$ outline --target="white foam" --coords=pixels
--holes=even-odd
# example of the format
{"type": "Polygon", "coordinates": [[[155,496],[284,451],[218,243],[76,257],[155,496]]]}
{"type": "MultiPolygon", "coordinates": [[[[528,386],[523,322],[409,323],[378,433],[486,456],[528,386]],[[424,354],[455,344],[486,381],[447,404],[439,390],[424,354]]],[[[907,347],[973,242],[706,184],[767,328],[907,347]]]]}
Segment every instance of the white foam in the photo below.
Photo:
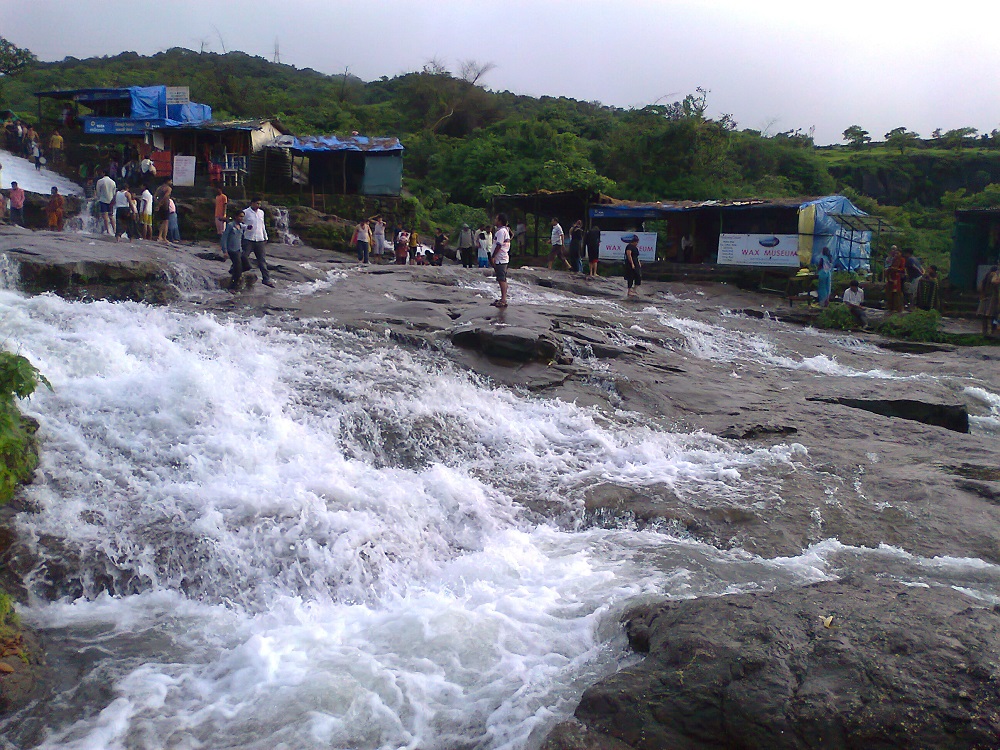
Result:
{"type": "Polygon", "coordinates": [[[40,170],[36,170],[33,162],[27,159],[15,155],[8,151],[0,149],[0,188],[9,190],[12,182],[17,182],[20,188],[28,192],[46,195],[50,193],[52,187],[57,187],[62,195],[83,196],[83,190],[78,184],[44,167],[40,170]]]}
{"type": "MultiPolygon", "coordinates": [[[[27,732],[40,725],[52,730],[44,747],[309,746],[520,747],[570,712],[586,684],[615,668],[624,656],[616,616],[631,598],[669,590],[683,596],[757,586],[770,575],[757,561],[648,531],[580,529],[583,491],[601,481],[639,488],[666,483],[678,495],[752,504],[804,453],[800,445],[748,450],[706,434],[673,434],[630,414],[609,415],[565,403],[521,396],[453,368],[435,352],[401,350],[379,336],[356,336],[296,322],[274,329],[263,320],[229,320],[130,303],[70,303],[54,296],[28,297],[0,291],[0,338],[32,360],[54,385],[24,405],[41,423],[42,467],[28,494],[35,511],[17,517],[20,534],[42,560],[57,559],[64,570],[56,604],[35,598],[25,616],[89,652],[98,642],[103,656],[82,675],[85,685],[113,694],[107,705],[92,705],[85,690],[59,697],[69,706],[55,718],[41,706],[12,730],[27,732]],[[563,510],[566,529],[537,525],[535,504],[563,510]]],[[[43,589],[44,565],[28,584],[43,589]]]]}
{"type": "Polygon", "coordinates": [[[697,358],[726,363],[745,362],[793,370],[808,371],[830,376],[855,377],[864,377],[880,379],[907,379],[914,376],[904,376],[896,372],[879,369],[859,370],[840,363],[833,357],[823,354],[810,357],[791,356],[779,353],[774,343],[764,336],[731,329],[687,318],[663,317],[660,322],[681,332],[685,338],[685,349],[697,358]]]}

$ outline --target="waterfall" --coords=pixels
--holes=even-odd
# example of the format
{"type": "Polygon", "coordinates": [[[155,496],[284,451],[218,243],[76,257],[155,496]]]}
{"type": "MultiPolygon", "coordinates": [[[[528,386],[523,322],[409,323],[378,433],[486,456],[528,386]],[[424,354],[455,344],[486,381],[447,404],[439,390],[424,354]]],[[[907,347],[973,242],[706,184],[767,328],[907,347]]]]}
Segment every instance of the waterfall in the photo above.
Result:
{"type": "Polygon", "coordinates": [[[81,201],[79,213],[76,216],[70,217],[66,220],[66,226],[67,230],[86,234],[100,234],[101,228],[97,214],[97,203],[96,198],[89,198],[81,201]]]}
{"type": "Polygon", "coordinates": [[[271,206],[277,238],[280,243],[288,245],[301,245],[301,239],[290,231],[289,226],[289,211],[287,207],[277,206],[271,206]]]}
{"type": "Polygon", "coordinates": [[[5,253],[0,253],[0,290],[15,290],[19,288],[20,274],[19,264],[13,260],[5,253]]]}

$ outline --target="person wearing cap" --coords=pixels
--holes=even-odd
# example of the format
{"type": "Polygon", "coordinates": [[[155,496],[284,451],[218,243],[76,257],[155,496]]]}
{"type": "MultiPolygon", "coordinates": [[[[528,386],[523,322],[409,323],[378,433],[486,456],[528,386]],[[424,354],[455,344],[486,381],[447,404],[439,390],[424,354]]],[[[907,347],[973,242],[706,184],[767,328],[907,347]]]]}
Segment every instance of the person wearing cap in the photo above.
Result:
{"type": "Polygon", "coordinates": [[[468,268],[474,268],[476,263],[475,240],[474,235],[469,225],[465,222],[460,230],[457,241],[459,254],[463,267],[468,268]]]}
{"type": "Polygon", "coordinates": [[[627,296],[632,297],[637,295],[637,290],[633,288],[640,286],[642,282],[641,265],[638,246],[639,238],[635,233],[621,238],[627,242],[625,249],[624,270],[624,276],[628,287],[627,296]]]}

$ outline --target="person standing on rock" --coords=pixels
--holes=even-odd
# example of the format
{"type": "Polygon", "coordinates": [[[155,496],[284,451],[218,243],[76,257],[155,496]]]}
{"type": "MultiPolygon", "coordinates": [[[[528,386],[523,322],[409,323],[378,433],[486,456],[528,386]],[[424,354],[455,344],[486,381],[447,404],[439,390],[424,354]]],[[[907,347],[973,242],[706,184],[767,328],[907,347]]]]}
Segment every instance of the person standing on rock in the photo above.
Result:
{"type": "Polygon", "coordinates": [[[579,273],[583,273],[582,261],[584,253],[584,245],[585,235],[582,220],[577,220],[571,228],[570,237],[570,259],[573,270],[579,273]]]}
{"type": "Polygon", "coordinates": [[[586,238],[586,246],[589,263],[589,277],[596,277],[598,274],[598,268],[601,238],[601,230],[595,223],[588,232],[586,238]]]}
{"type": "Polygon", "coordinates": [[[511,240],[511,236],[506,215],[500,212],[495,218],[496,231],[494,234],[492,251],[490,261],[493,267],[501,294],[500,298],[492,303],[499,308],[506,308],[508,304],[507,294],[508,290],[507,273],[511,240]]]}
{"type": "Polygon", "coordinates": [[[358,260],[359,263],[368,264],[371,239],[371,232],[368,219],[363,219],[357,226],[354,233],[358,260]]]}
{"type": "Polygon", "coordinates": [[[641,265],[638,246],[639,237],[635,234],[621,238],[627,242],[625,249],[624,276],[628,286],[627,296],[632,297],[637,295],[637,289],[633,288],[640,286],[642,281],[641,265]]]}
{"type": "Polygon", "coordinates": [[[153,201],[153,197],[146,184],[143,184],[139,202],[139,213],[141,221],[141,235],[143,239],[152,240],[153,201]]]}
{"type": "Polygon", "coordinates": [[[243,271],[250,269],[249,256],[244,256],[243,243],[243,235],[245,230],[244,219],[244,212],[236,211],[225,227],[220,241],[223,250],[228,256],[232,263],[230,271],[232,281],[230,287],[233,291],[238,290],[243,271]]]}
{"type": "Polygon", "coordinates": [[[8,196],[10,203],[10,222],[19,226],[24,227],[24,216],[23,209],[26,197],[25,191],[19,187],[17,181],[12,181],[10,190],[8,196]]]}
{"type": "Polygon", "coordinates": [[[248,256],[251,252],[255,255],[262,279],[262,284],[274,288],[274,282],[270,280],[269,269],[266,262],[265,247],[268,237],[265,225],[265,216],[263,211],[260,207],[261,201],[260,197],[255,197],[248,208],[243,210],[245,229],[243,236],[244,243],[243,248],[244,255],[248,256]]]}
{"type": "Polygon", "coordinates": [[[833,260],[828,247],[823,247],[817,263],[818,282],[817,299],[819,307],[824,308],[829,305],[832,289],[833,260]]]}
{"type": "Polygon", "coordinates": [[[45,210],[48,218],[48,229],[56,231],[63,231],[64,217],[64,199],[58,192],[58,188],[53,186],[51,190],[51,196],[45,210]]]}
{"type": "Polygon", "coordinates": [[[566,257],[565,248],[565,233],[557,218],[553,217],[551,222],[552,228],[550,239],[551,247],[548,263],[548,268],[552,270],[554,262],[560,258],[568,270],[572,268],[566,257]]]}
{"type": "Polygon", "coordinates": [[[385,236],[386,224],[380,215],[375,215],[372,227],[372,252],[377,262],[381,263],[385,247],[385,236]]]}
{"type": "Polygon", "coordinates": [[[154,198],[155,213],[159,228],[157,241],[166,242],[169,224],[170,204],[172,192],[172,182],[168,177],[157,189],[154,198]]]}
{"type": "Polygon", "coordinates": [[[526,251],[527,228],[523,217],[518,220],[514,233],[514,241],[519,255],[524,255],[526,251]]]}
{"type": "Polygon", "coordinates": [[[467,223],[463,224],[458,236],[458,252],[464,268],[474,268],[475,253],[474,248],[475,242],[472,230],[467,223]]]}
{"type": "Polygon", "coordinates": [[[113,214],[113,207],[115,195],[117,191],[117,187],[114,180],[109,176],[100,171],[100,176],[95,186],[95,196],[98,202],[100,220],[105,233],[111,235],[115,235],[115,228],[113,214]]]}
{"type": "Polygon", "coordinates": [[[903,283],[905,276],[905,261],[897,246],[893,245],[886,260],[885,273],[886,279],[885,283],[886,301],[887,310],[891,313],[901,313],[903,309],[903,283]]]}
{"type": "Polygon", "coordinates": [[[987,273],[980,284],[979,289],[980,295],[977,313],[981,320],[983,336],[991,336],[997,331],[994,321],[1000,311],[1000,268],[995,264],[987,273]]]}
{"type": "Polygon", "coordinates": [[[221,237],[227,226],[226,218],[227,214],[228,198],[225,194],[221,186],[217,185],[215,189],[216,193],[214,200],[214,221],[216,230],[221,242],[221,237]]]}
{"type": "Polygon", "coordinates": [[[58,129],[55,129],[51,135],[49,141],[49,152],[52,163],[52,165],[58,167],[62,165],[63,161],[64,145],[64,140],[58,129]]]}

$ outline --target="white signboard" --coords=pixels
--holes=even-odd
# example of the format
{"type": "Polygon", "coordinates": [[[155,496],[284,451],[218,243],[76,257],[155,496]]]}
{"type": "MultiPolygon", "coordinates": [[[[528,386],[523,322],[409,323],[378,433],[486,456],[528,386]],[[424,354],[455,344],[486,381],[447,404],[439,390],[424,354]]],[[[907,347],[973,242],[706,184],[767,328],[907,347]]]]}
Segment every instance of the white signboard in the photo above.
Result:
{"type": "Polygon", "coordinates": [[[639,237],[639,257],[641,262],[655,262],[656,252],[657,233],[650,232],[602,231],[600,245],[599,260],[624,262],[625,254],[625,247],[628,243],[628,238],[634,234],[639,237]]]}
{"type": "Polygon", "coordinates": [[[799,234],[780,235],[764,234],[721,234],[719,241],[718,264],[744,266],[799,267],[799,234]]]}
{"type": "Polygon", "coordinates": [[[189,87],[185,86],[179,87],[168,87],[166,89],[166,105],[181,105],[190,103],[189,87]]]}
{"type": "Polygon", "coordinates": [[[195,171],[196,157],[190,156],[175,156],[173,168],[173,184],[177,186],[194,186],[195,182],[195,171]]]}

